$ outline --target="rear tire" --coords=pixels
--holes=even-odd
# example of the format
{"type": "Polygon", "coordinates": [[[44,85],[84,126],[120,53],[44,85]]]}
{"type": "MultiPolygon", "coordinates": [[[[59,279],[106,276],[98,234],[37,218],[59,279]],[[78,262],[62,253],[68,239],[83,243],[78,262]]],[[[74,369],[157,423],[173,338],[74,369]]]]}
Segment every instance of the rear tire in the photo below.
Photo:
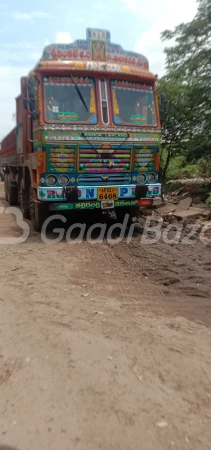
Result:
{"type": "Polygon", "coordinates": [[[137,206],[134,206],[130,207],[119,207],[115,209],[116,216],[118,221],[123,224],[125,217],[126,216],[124,215],[129,214],[128,223],[127,221],[127,226],[129,226],[133,223],[135,223],[135,220],[133,220],[135,217],[136,221],[139,217],[140,213],[140,208],[137,206]]]}
{"type": "Polygon", "coordinates": [[[8,203],[8,176],[9,175],[5,174],[4,186],[5,194],[5,199],[8,203]]]}
{"type": "Polygon", "coordinates": [[[32,225],[34,231],[40,232],[43,225],[49,214],[48,207],[49,206],[44,203],[40,203],[35,201],[33,191],[32,187],[30,190],[30,200],[29,198],[30,207],[29,205],[30,211],[30,217],[32,225]]]}
{"type": "Polygon", "coordinates": [[[18,186],[16,182],[12,180],[9,179],[9,176],[8,178],[8,201],[11,206],[17,205],[18,203],[18,186]]]}

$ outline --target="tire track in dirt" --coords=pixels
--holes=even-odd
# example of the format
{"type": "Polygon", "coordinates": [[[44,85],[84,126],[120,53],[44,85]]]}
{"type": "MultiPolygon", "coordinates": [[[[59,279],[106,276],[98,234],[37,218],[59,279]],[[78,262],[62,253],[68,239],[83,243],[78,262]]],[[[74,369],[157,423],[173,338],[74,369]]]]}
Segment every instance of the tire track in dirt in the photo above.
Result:
{"type": "Polygon", "coordinates": [[[177,245],[173,246],[160,242],[150,245],[140,245],[140,238],[134,237],[131,243],[127,244],[125,239],[118,246],[111,247],[117,258],[121,262],[134,277],[141,275],[140,286],[139,290],[143,291],[141,284],[144,275],[150,284],[154,286],[153,291],[157,291],[157,296],[158,300],[155,304],[150,300],[148,307],[155,311],[165,311],[165,314],[183,315],[194,320],[201,320],[209,326],[211,325],[211,279],[209,270],[211,258],[210,246],[205,246],[199,242],[192,246],[177,245]]]}

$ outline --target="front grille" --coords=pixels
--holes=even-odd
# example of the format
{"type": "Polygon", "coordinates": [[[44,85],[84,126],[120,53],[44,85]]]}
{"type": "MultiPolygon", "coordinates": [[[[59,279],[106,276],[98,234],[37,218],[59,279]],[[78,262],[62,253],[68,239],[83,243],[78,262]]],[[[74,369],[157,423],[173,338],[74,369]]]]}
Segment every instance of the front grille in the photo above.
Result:
{"type": "Polygon", "coordinates": [[[120,184],[118,185],[125,184],[129,184],[130,182],[130,175],[128,174],[117,173],[113,174],[106,174],[108,175],[102,174],[87,174],[79,175],[78,179],[78,183],[81,185],[93,185],[114,184],[120,184]]]}
{"type": "Polygon", "coordinates": [[[55,146],[50,146],[47,150],[47,171],[50,173],[74,173],[75,171],[75,157],[76,147],[72,146],[73,147],[65,147],[59,148],[55,146]]]}
{"type": "Polygon", "coordinates": [[[88,173],[106,173],[125,172],[130,171],[131,159],[131,148],[126,146],[118,149],[113,148],[110,146],[104,147],[106,146],[100,148],[96,146],[94,148],[86,146],[81,146],[79,152],[79,172],[88,173]]]}
{"type": "Polygon", "coordinates": [[[145,146],[141,148],[134,147],[134,172],[150,171],[154,171],[155,169],[155,165],[157,148],[155,147],[149,146],[145,146]]]}

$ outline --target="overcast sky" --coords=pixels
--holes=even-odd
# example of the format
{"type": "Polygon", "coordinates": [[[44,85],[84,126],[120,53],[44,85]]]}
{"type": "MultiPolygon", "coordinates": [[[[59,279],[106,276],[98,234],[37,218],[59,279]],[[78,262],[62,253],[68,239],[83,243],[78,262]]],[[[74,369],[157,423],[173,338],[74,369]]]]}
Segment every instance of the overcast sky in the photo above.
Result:
{"type": "Polygon", "coordinates": [[[20,86],[20,77],[25,76],[41,56],[44,46],[48,44],[57,42],[64,43],[77,39],[84,39],[86,35],[86,27],[102,28],[110,30],[112,42],[122,45],[124,49],[137,51],[145,55],[149,59],[150,69],[160,77],[164,74],[165,58],[163,52],[164,44],[160,40],[160,33],[165,29],[171,29],[182,22],[187,22],[193,18],[197,9],[197,0],[178,0],[174,3],[170,0],[78,0],[61,0],[55,3],[51,0],[31,2],[24,0],[17,1],[13,0],[0,0],[0,14],[1,18],[0,43],[0,140],[15,126],[11,118],[15,110],[15,97],[19,94],[20,86]]]}

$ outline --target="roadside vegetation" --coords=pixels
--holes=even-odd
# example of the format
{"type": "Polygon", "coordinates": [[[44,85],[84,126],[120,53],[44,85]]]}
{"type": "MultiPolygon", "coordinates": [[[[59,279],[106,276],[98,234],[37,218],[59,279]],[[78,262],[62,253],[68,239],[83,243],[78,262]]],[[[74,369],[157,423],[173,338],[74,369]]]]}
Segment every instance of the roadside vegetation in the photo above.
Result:
{"type": "MultiPolygon", "coordinates": [[[[164,185],[170,180],[174,179],[195,178],[211,178],[211,172],[211,0],[198,0],[198,7],[197,14],[191,22],[178,25],[173,31],[165,30],[162,34],[162,40],[168,43],[165,49],[166,61],[166,74],[158,81],[158,95],[165,93],[168,103],[168,112],[166,120],[163,125],[161,158],[162,164],[161,174],[164,185]]],[[[211,202],[211,185],[203,188],[206,193],[206,201],[211,202]]]]}

